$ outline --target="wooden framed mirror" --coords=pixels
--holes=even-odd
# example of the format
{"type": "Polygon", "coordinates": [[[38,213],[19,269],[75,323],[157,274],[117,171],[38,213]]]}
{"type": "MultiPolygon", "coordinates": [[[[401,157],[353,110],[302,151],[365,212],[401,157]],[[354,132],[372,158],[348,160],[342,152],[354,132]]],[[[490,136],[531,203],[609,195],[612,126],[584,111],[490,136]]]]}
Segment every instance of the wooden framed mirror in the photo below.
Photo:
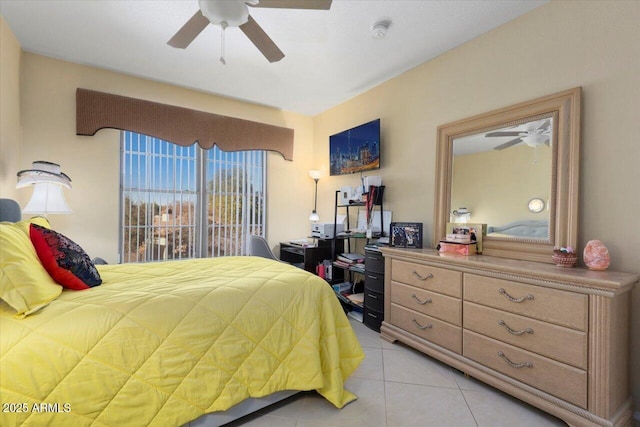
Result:
{"type": "Polygon", "coordinates": [[[487,234],[483,240],[483,254],[516,259],[550,262],[554,247],[577,246],[581,87],[565,91],[440,126],[438,129],[433,247],[446,236],[446,223],[454,222],[453,211],[463,207],[471,213],[470,223],[487,224],[487,234]],[[536,200],[535,209],[531,209],[531,200],[536,200]]]}

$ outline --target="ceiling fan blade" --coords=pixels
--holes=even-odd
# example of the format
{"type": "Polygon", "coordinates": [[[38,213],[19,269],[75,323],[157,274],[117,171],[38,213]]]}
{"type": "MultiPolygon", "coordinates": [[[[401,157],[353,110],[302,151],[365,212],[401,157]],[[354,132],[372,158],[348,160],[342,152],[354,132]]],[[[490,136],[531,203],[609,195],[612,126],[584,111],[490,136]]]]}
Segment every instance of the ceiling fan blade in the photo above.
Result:
{"type": "Polygon", "coordinates": [[[279,61],[285,56],[283,53],[266,33],[250,15],[247,22],[239,27],[249,39],[267,59],[271,63],[279,61]]]}
{"type": "Polygon", "coordinates": [[[184,25],[167,43],[171,46],[184,49],[203,31],[210,22],[202,13],[199,9],[184,25]]]}
{"type": "Polygon", "coordinates": [[[527,133],[526,132],[518,131],[494,131],[496,132],[492,132],[485,134],[485,137],[500,137],[515,136],[519,136],[523,133],[527,133]]]}
{"type": "Polygon", "coordinates": [[[251,1],[246,2],[248,6],[262,8],[278,8],[301,9],[330,10],[332,0],[260,0],[259,3],[254,5],[251,1]]]}
{"type": "Polygon", "coordinates": [[[548,120],[544,120],[543,123],[535,130],[540,130],[544,132],[545,131],[549,129],[550,125],[550,120],[546,119],[548,120]]]}
{"type": "Polygon", "coordinates": [[[517,138],[499,145],[493,148],[496,150],[502,150],[522,142],[522,140],[521,138],[517,138]]]}

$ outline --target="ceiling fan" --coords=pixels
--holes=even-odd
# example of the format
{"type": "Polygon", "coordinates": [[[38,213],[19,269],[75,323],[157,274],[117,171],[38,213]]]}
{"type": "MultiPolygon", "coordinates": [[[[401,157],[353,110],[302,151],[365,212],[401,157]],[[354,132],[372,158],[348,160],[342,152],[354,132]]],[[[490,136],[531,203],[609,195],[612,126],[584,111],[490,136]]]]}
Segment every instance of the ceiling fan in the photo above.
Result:
{"type": "Polygon", "coordinates": [[[529,146],[534,148],[543,144],[550,146],[550,137],[551,123],[550,119],[545,119],[541,121],[535,121],[527,123],[527,128],[523,130],[505,131],[496,131],[485,134],[485,137],[517,137],[494,147],[495,150],[502,150],[522,142],[529,146]]]}
{"type": "Polygon", "coordinates": [[[199,0],[199,9],[167,43],[171,46],[184,49],[210,24],[219,25],[222,29],[222,35],[221,42],[222,46],[220,59],[222,63],[226,64],[224,56],[224,35],[227,27],[239,27],[242,31],[266,58],[270,62],[277,62],[283,58],[284,54],[266,33],[250,15],[248,7],[303,9],[330,10],[332,0],[199,0]]]}

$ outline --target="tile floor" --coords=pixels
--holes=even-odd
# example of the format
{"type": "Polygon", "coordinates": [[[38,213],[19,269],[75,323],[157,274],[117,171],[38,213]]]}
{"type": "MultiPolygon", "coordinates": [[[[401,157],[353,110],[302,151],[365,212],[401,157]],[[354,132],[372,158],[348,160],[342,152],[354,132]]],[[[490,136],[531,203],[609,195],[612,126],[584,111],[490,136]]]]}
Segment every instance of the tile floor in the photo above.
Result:
{"type": "Polygon", "coordinates": [[[366,359],[346,384],[348,389],[357,395],[358,399],[342,409],[338,410],[314,392],[302,393],[228,425],[235,427],[342,427],[364,426],[368,427],[451,426],[460,427],[567,426],[564,422],[479,382],[439,362],[400,344],[392,344],[380,339],[380,335],[357,321],[351,320],[353,327],[366,354],[366,359]]]}

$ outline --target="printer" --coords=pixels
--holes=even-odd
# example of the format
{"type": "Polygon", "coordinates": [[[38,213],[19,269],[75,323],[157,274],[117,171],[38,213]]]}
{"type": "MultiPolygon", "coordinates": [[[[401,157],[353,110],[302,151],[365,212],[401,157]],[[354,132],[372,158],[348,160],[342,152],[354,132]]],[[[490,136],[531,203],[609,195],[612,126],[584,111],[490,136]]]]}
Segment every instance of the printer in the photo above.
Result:
{"type": "MultiPolygon", "coordinates": [[[[311,237],[318,238],[323,238],[327,239],[335,237],[334,234],[334,223],[313,223],[311,227],[311,237]]],[[[340,223],[335,227],[336,232],[341,234],[344,230],[344,224],[340,223]]]]}

